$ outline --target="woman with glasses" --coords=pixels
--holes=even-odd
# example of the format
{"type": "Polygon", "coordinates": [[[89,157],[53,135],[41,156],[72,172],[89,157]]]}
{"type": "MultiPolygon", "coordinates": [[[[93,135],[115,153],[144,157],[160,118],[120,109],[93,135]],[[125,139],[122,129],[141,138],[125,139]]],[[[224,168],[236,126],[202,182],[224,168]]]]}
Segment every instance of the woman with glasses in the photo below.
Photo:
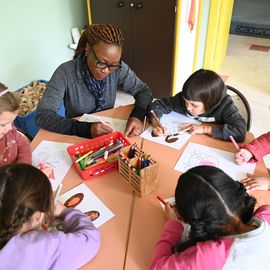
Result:
{"type": "Polygon", "coordinates": [[[135,106],[129,117],[126,128],[125,136],[135,136],[140,134],[143,130],[143,121],[152,98],[151,91],[121,59],[123,45],[124,39],[120,30],[116,27],[109,24],[91,24],[83,33],[79,41],[75,54],[74,59],[59,66],[50,80],[36,111],[36,122],[39,127],[58,133],[90,138],[99,136],[113,132],[110,126],[98,122],[94,123],[82,122],[72,119],[86,113],[92,113],[113,108],[115,104],[117,89],[120,85],[124,91],[133,95],[135,102],[135,106]],[[57,113],[63,100],[64,104],[66,117],[59,116],[57,113]]]}

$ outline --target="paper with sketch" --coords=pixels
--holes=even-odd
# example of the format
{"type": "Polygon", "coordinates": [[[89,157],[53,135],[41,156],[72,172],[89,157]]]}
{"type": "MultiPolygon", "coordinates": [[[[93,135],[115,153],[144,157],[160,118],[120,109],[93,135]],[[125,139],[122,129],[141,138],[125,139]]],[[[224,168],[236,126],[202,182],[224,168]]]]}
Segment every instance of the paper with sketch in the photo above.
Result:
{"type": "MultiPolygon", "coordinates": [[[[103,121],[110,124],[115,131],[118,131],[124,134],[126,126],[127,120],[118,119],[109,117],[101,116],[99,116],[103,121]]],[[[88,122],[99,122],[97,115],[89,114],[83,114],[79,120],[79,121],[88,122]]]]}
{"type": "Polygon", "coordinates": [[[191,136],[188,132],[179,132],[181,125],[185,123],[200,124],[200,122],[184,115],[174,112],[172,112],[168,114],[163,114],[163,115],[160,120],[160,121],[162,125],[166,130],[167,136],[165,136],[153,137],[152,132],[152,126],[147,129],[140,135],[141,137],[160,144],[179,150],[188,140],[191,136]]]}
{"type": "Polygon", "coordinates": [[[83,213],[87,214],[97,228],[112,218],[114,215],[109,208],[107,208],[103,202],[83,183],[65,193],[59,197],[59,201],[65,205],[66,207],[70,207],[81,210],[83,213]]]}
{"type": "Polygon", "coordinates": [[[32,153],[32,164],[37,167],[41,162],[44,162],[51,167],[53,171],[53,175],[50,179],[52,186],[54,192],[58,186],[62,181],[64,177],[70,168],[72,164],[71,158],[69,156],[67,152],[67,147],[72,144],[63,143],[48,141],[42,141],[32,153]]]}
{"type": "Polygon", "coordinates": [[[234,153],[229,152],[194,143],[189,143],[185,149],[183,153],[175,165],[174,169],[181,172],[186,172],[187,170],[196,166],[203,165],[215,166],[221,169],[231,177],[235,180],[241,180],[245,178],[247,173],[253,174],[255,169],[256,164],[245,164],[240,166],[235,164],[234,159],[234,153]]]}

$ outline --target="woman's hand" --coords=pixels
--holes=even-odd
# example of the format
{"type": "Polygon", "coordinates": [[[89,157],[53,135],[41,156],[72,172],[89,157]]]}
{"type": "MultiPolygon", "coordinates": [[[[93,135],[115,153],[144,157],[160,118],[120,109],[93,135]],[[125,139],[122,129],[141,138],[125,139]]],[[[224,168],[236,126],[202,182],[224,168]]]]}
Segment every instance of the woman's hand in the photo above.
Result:
{"type": "Polygon", "coordinates": [[[234,158],[237,165],[241,165],[247,163],[253,156],[253,154],[249,151],[247,149],[241,148],[240,150],[235,153],[234,158]]]}
{"type": "Polygon", "coordinates": [[[126,127],[125,134],[123,134],[127,137],[131,137],[140,135],[143,131],[143,124],[138,118],[134,117],[130,117],[128,120],[126,127]]]}
{"type": "Polygon", "coordinates": [[[269,190],[270,188],[270,177],[257,177],[253,175],[249,174],[248,173],[248,177],[245,179],[241,181],[247,190],[247,191],[258,190],[269,190]]]}
{"type": "Polygon", "coordinates": [[[93,138],[96,137],[98,137],[113,132],[113,131],[112,127],[108,124],[108,125],[103,124],[99,122],[98,122],[91,124],[91,129],[90,131],[93,138]]]}

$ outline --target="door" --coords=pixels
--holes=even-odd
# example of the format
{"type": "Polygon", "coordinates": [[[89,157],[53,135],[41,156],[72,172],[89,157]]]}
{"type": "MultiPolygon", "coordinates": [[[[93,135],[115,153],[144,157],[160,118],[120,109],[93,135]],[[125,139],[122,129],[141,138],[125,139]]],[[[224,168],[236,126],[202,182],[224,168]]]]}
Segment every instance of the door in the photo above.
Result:
{"type": "Polygon", "coordinates": [[[172,95],[172,83],[173,69],[175,18],[175,0],[124,0],[120,1],[102,0],[91,0],[90,3],[92,23],[110,23],[118,26],[123,32],[125,40],[123,55],[123,59],[152,90],[154,98],[157,98],[172,95]]]}

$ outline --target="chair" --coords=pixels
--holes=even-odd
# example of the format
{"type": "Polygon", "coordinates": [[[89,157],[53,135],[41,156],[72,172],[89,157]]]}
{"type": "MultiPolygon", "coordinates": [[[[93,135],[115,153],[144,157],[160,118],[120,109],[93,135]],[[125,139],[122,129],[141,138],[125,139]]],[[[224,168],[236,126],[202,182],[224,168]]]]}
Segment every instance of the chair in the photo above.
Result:
{"type": "Polygon", "coordinates": [[[246,120],[247,126],[247,131],[249,131],[252,123],[252,115],[251,108],[248,101],[244,95],[238,90],[231,86],[227,85],[227,92],[231,97],[234,103],[234,104],[238,109],[243,118],[246,120]]]}

